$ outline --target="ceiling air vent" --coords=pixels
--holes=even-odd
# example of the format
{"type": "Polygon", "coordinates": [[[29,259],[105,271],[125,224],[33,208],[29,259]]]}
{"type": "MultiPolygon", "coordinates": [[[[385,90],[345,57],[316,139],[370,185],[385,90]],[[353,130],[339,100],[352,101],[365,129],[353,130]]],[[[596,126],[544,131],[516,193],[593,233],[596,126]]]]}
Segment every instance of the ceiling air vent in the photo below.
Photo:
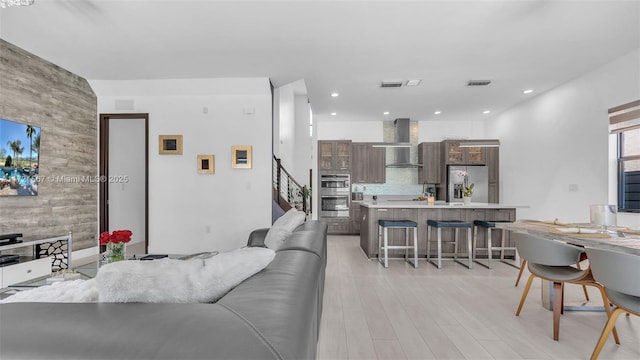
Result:
{"type": "Polygon", "coordinates": [[[381,87],[384,88],[393,88],[402,87],[403,83],[403,81],[399,80],[401,81],[382,81],[381,83],[381,87]]]}
{"type": "Polygon", "coordinates": [[[467,85],[468,86],[486,86],[490,84],[491,84],[491,80],[470,80],[467,85]]]}

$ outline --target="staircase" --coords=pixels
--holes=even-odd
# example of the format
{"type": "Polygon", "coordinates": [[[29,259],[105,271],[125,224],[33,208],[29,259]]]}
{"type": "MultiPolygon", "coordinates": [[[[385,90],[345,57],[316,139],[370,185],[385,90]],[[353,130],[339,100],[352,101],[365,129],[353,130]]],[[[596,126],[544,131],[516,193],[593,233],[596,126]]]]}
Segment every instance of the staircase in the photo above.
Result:
{"type": "Polygon", "coordinates": [[[273,190],[273,199],[285,212],[292,208],[303,211],[307,214],[311,213],[312,195],[311,188],[309,187],[300,185],[282,165],[280,160],[273,155],[273,172],[272,186],[273,190]]]}

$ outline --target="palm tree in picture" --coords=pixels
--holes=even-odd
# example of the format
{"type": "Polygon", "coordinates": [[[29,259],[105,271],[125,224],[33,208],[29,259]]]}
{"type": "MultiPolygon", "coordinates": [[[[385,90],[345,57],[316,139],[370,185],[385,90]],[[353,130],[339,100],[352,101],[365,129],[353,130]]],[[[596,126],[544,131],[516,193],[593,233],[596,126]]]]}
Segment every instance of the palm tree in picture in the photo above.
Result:
{"type": "MultiPolygon", "coordinates": [[[[18,148],[16,149],[16,153],[18,156],[17,160],[18,159],[19,161],[19,158],[22,154],[25,148],[19,146],[21,142],[20,140],[17,140],[18,144],[18,148]]],[[[16,166],[19,167],[20,167],[19,163],[20,162],[16,161],[16,166]]]]}
{"type": "Polygon", "coordinates": [[[33,149],[33,137],[36,132],[36,130],[33,126],[29,125],[27,125],[26,130],[26,135],[30,142],[30,154],[29,163],[29,167],[30,169],[32,165],[33,149]]]}
{"type": "Polygon", "coordinates": [[[18,152],[22,152],[20,150],[21,141],[19,139],[12,141],[8,141],[7,144],[12,151],[13,151],[13,154],[14,164],[18,165],[17,164],[17,156],[18,152]]]}
{"type": "Polygon", "coordinates": [[[41,135],[39,132],[34,139],[33,144],[33,151],[34,151],[38,154],[39,154],[40,146],[41,135]]]}

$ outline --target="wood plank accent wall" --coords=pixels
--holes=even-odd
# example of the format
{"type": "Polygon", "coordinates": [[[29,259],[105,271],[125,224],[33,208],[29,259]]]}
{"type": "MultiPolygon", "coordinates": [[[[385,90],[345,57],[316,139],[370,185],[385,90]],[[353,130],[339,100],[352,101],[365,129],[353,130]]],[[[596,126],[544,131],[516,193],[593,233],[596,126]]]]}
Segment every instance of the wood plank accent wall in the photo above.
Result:
{"type": "Polygon", "coordinates": [[[41,152],[39,159],[40,175],[47,178],[38,185],[38,195],[31,197],[0,197],[0,234],[19,232],[25,235],[60,235],[72,230],[74,238],[73,250],[97,246],[97,182],[74,181],[83,177],[97,176],[97,97],[86,80],[5,41],[0,38],[0,117],[41,127],[41,152]]]}

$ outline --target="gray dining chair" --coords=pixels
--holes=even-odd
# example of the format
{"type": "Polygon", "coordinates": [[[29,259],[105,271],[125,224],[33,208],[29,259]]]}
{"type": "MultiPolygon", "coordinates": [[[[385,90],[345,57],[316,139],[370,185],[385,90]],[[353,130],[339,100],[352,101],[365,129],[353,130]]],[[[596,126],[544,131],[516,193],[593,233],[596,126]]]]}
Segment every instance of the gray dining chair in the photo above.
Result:
{"type": "MultiPolygon", "coordinates": [[[[527,264],[527,260],[523,258],[520,265],[520,269],[516,279],[515,286],[517,287],[518,285],[524,270],[527,264]]],[[[584,296],[585,294],[585,298],[588,302],[590,300],[587,289],[585,285],[582,285],[584,296]]],[[[581,257],[581,261],[586,260],[586,253],[583,253],[584,256],[581,257]]],[[[581,269],[580,263],[577,263],[576,266],[577,269],[581,269]]]]}
{"type": "Polygon", "coordinates": [[[640,276],[640,256],[606,250],[591,248],[587,247],[586,250],[590,264],[595,280],[604,286],[608,299],[615,307],[613,311],[609,314],[609,318],[604,327],[601,335],[592,354],[591,359],[593,360],[597,359],[603,347],[610,332],[615,329],[615,323],[618,317],[622,313],[633,314],[640,317],[640,276]]]}
{"type": "MultiPolygon", "coordinates": [[[[605,305],[609,304],[604,288],[592,278],[590,267],[582,270],[574,266],[581,261],[583,248],[557,241],[537,237],[527,234],[513,233],[512,237],[515,241],[517,250],[521,257],[527,260],[528,269],[531,274],[528,279],[515,316],[519,316],[533,281],[536,277],[547,280],[553,283],[553,339],[557,341],[559,337],[559,323],[564,304],[564,283],[592,286],[596,287],[600,292],[605,305]]],[[[614,340],[619,343],[617,332],[613,329],[614,340]]],[[[609,306],[604,307],[608,315],[611,311],[609,306]]]]}

